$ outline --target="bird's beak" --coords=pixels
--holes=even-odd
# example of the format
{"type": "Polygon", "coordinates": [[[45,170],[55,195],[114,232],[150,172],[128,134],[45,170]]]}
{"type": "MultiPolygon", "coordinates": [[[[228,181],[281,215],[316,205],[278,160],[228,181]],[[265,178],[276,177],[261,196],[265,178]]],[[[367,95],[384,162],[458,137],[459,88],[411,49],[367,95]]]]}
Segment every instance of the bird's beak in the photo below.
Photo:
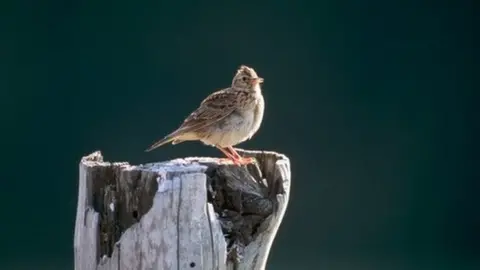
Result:
{"type": "Polygon", "coordinates": [[[260,77],[254,79],[254,83],[263,83],[264,79],[260,77]]]}

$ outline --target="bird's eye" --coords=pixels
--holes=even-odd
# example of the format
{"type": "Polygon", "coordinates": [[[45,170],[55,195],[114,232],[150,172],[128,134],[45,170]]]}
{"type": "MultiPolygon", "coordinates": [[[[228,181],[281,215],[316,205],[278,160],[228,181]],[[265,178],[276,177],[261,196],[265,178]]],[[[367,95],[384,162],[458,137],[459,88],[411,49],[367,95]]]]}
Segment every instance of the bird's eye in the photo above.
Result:
{"type": "Polygon", "coordinates": [[[245,83],[247,81],[247,77],[243,77],[242,79],[245,83]]]}

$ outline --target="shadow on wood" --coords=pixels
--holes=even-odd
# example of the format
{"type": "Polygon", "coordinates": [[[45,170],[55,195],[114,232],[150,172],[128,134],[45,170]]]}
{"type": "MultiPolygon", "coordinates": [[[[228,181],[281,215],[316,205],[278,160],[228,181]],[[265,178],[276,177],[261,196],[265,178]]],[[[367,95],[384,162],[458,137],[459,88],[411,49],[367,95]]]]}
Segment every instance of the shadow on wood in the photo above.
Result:
{"type": "Polygon", "coordinates": [[[272,243],[287,207],[290,183],[290,165],[287,157],[278,153],[262,151],[247,151],[236,149],[241,155],[256,158],[257,163],[246,166],[220,163],[219,159],[195,157],[134,166],[124,162],[111,163],[104,161],[99,151],[82,158],[80,165],[79,189],[74,243],[75,251],[75,270],[94,270],[187,269],[264,269],[272,243]]]}

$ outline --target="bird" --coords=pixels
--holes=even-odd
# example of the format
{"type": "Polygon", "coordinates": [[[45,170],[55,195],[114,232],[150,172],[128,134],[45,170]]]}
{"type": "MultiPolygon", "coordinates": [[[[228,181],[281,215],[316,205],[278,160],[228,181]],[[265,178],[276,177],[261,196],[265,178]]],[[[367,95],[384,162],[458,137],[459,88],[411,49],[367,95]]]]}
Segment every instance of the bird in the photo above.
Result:
{"type": "Polygon", "coordinates": [[[238,165],[245,165],[256,161],[254,158],[241,157],[233,147],[238,144],[251,139],[259,129],[263,119],[265,107],[265,102],[262,93],[261,85],[264,81],[264,78],[258,76],[254,69],[245,65],[241,65],[237,70],[234,76],[230,87],[219,90],[207,96],[200,104],[183,122],[178,128],[153,144],[144,151],[148,152],[168,143],[177,144],[188,141],[200,141],[204,144],[218,148],[227,158],[226,160],[238,165]]]}

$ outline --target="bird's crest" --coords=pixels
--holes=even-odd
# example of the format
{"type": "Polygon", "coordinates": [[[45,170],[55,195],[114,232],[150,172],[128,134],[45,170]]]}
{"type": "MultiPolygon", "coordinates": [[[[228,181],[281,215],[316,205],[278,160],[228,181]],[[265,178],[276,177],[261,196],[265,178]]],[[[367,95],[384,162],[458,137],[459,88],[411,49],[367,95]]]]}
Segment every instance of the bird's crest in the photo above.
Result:
{"type": "Polygon", "coordinates": [[[241,65],[238,69],[236,75],[241,75],[239,74],[246,75],[253,78],[258,77],[254,69],[249,67],[245,65],[241,65]]]}

